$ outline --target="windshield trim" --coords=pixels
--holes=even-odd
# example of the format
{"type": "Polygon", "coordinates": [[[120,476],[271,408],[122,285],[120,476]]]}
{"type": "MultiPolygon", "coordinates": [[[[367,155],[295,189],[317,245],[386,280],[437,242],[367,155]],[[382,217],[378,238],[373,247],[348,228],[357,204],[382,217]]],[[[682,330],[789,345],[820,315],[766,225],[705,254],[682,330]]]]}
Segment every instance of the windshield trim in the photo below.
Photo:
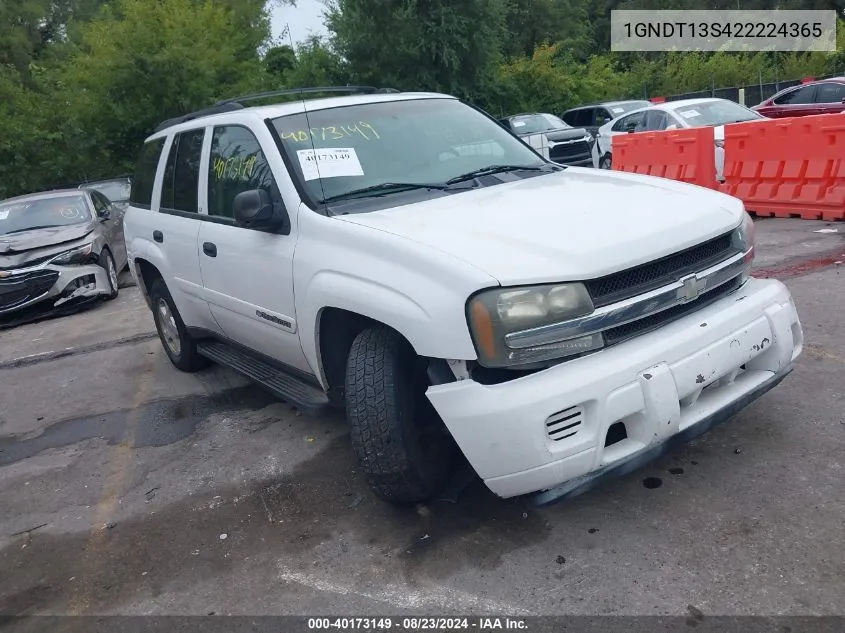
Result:
{"type": "MultiPolygon", "coordinates": [[[[285,149],[280,135],[274,124],[275,120],[288,116],[299,114],[308,114],[307,103],[304,111],[264,118],[264,122],[274,141],[287,171],[287,175],[294,187],[301,201],[311,210],[327,217],[333,217],[340,214],[333,213],[331,209],[334,203],[325,203],[313,196],[302,178],[293,165],[292,158],[285,149]]],[[[503,130],[517,141],[533,150],[528,143],[500,121],[475,105],[454,97],[432,96],[412,99],[398,99],[395,101],[428,101],[453,100],[471,108],[483,116],[494,125],[503,130]]],[[[312,110],[309,112],[334,110],[363,104],[355,104],[347,104],[312,110]]],[[[547,165],[553,165],[564,167],[546,159],[535,150],[538,160],[547,165]]],[[[456,195],[466,190],[456,189],[449,195],[456,195]]]]}

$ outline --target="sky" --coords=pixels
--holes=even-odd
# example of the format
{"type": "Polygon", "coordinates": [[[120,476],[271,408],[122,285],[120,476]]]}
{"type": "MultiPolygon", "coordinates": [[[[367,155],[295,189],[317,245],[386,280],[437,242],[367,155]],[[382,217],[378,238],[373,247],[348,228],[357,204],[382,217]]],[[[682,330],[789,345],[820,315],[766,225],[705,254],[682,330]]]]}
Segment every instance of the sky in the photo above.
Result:
{"type": "Polygon", "coordinates": [[[272,34],[274,38],[281,36],[287,23],[289,26],[291,36],[295,44],[303,41],[311,34],[326,35],[326,30],[322,23],[322,15],[324,8],[322,0],[297,0],[296,7],[271,2],[271,24],[272,34]]]}

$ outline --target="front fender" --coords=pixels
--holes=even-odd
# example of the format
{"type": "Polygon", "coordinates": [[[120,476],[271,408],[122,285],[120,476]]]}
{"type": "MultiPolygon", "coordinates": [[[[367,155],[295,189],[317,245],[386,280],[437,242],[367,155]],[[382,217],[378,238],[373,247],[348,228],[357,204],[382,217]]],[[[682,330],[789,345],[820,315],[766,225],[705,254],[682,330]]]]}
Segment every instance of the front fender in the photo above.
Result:
{"type": "MultiPolygon", "coordinates": [[[[321,271],[313,277],[298,311],[300,326],[300,339],[306,359],[320,380],[324,381],[319,360],[319,333],[318,326],[322,311],[327,308],[337,308],[364,316],[391,327],[405,337],[419,355],[438,358],[463,359],[470,360],[477,357],[462,312],[457,320],[454,314],[444,320],[445,314],[431,308],[427,309],[409,294],[365,278],[338,271],[321,271]]],[[[440,305],[444,307],[456,299],[444,287],[442,301],[432,301],[429,305],[440,305]]],[[[464,307],[460,302],[459,311],[464,307]]]]}

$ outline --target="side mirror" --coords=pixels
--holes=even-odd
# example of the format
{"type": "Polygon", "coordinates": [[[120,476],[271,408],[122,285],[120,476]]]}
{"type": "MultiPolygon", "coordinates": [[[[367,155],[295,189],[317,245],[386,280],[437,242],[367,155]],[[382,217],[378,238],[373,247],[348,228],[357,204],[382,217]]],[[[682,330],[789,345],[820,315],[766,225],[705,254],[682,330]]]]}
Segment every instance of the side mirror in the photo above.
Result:
{"type": "Polygon", "coordinates": [[[111,212],[107,209],[98,214],[99,220],[102,222],[109,220],[111,217],[111,212]]]}
{"type": "Polygon", "coordinates": [[[287,214],[283,209],[277,211],[269,192],[263,189],[255,189],[242,192],[236,195],[233,203],[236,225],[241,227],[264,231],[273,231],[287,226],[289,233],[289,224],[287,214]]]}

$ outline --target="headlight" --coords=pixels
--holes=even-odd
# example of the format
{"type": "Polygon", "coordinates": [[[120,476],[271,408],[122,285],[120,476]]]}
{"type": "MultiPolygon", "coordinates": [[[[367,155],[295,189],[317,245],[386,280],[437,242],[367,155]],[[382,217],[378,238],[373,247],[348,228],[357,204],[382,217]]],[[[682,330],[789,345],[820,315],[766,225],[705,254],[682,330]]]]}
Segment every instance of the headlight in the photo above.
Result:
{"type": "Polygon", "coordinates": [[[474,296],[468,303],[468,320],[481,365],[489,367],[501,367],[550,360],[601,348],[604,343],[602,335],[594,335],[564,340],[555,339],[555,333],[545,333],[542,327],[589,314],[595,309],[584,284],[572,283],[518,288],[507,288],[484,291],[474,296]],[[507,335],[518,333],[522,335],[517,341],[506,341],[507,335]]]}
{"type": "Polygon", "coordinates": [[[88,262],[92,252],[93,244],[90,243],[62,253],[52,259],[49,263],[61,265],[66,265],[83,264],[88,262]]]}
{"type": "Polygon", "coordinates": [[[755,254],[755,229],[753,220],[750,215],[746,212],[740,225],[734,232],[732,237],[733,245],[736,249],[745,254],[744,262],[745,266],[742,273],[741,281],[745,282],[750,276],[755,254]]]}

